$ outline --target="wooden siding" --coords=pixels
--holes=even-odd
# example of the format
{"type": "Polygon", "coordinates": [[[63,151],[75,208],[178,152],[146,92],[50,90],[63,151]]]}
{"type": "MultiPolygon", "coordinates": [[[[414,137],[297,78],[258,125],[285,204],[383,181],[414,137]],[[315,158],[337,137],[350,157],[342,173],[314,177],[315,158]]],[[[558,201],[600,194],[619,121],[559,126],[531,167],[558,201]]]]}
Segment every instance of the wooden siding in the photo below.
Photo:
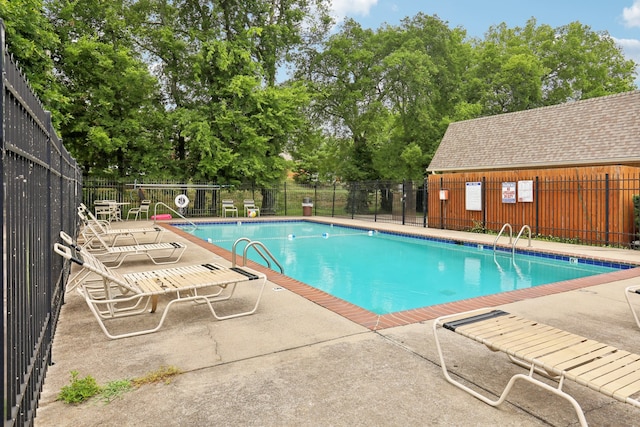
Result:
{"type": "Polygon", "coordinates": [[[586,167],[530,170],[457,173],[428,176],[428,207],[429,227],[466,231],[483,229],[498,232],[506,222],[512,225],[514,237],[524,225],[528,225],[534,235],[571,240],[577,243],[628,247],[638,238],[634,220],[633,196],[640,194],[640,168],[625,166],[596,166],[586,167]],[[530,180],[534,183],[533,202],[502,203],[502,183],[523,181],[530,180]],[[467,211],[465,205],[466,182],[482,182],[482,211],[467,211]],[[449,194],[447,202],[439,200],[439,189],[447,189],[449,194]]]}

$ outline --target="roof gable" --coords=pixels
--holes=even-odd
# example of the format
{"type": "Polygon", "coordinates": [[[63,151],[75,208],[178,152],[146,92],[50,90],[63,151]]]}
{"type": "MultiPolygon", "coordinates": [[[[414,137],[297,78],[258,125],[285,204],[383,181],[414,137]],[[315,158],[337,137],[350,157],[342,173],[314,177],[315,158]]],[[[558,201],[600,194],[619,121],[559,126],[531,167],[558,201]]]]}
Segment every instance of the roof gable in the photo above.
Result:
{"type": "Polygon", "coordinates": [[[427,170],[432,172],[561,167],[566,166],[604,164],[640,164],[640,90],[529,110],[451,123],[448,128],[427,170]]]}

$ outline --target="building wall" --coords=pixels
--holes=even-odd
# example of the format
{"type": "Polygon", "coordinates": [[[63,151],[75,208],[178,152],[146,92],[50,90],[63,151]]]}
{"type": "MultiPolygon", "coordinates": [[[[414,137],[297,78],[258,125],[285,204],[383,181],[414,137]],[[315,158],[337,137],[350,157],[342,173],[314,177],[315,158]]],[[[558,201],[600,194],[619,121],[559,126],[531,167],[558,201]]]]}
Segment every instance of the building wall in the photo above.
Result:
{"type": "Polygon", "coordinates": [[[457,230],[474,231],[484,230],[498,232],[506,222],[511,225],[515,236],[525,224],[530,227],[533,235],[538,235],[586,244],[628,246],[638,239],[632,196],[640,194],[640,168],[618,165],[551,169],[435,174],[428,176],[428,209],[429,227],[457,230]],[[533,202],[520,202],[518,193],[514,203],[504,203],[503,198],[503,183],[512,182],[516,184],[520,181],[533,181],[533,202]],[[467,199],[470,195],[467,183],[481,182],[481,210],[468,210],[467,199]],[[441,189],[447,190],[448,200],[440,200],[441,189]]]}

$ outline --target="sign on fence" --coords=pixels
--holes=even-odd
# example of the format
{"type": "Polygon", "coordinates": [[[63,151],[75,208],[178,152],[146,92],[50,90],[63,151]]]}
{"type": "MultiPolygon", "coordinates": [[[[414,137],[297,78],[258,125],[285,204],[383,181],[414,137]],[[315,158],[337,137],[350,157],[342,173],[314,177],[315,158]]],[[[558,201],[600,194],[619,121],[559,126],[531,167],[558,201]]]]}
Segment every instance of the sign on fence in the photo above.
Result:
{"type": "Polygon", "coordinates": [[[533,202],[533,180],[527,180],[523,181],[518,181],[518,202],[533,202]]]}
{"type": "Polygon", "coordinates": [[[516,182],[502,182],[502,203],[516,203],[516,182]]]}
{"type": "Polygon", "coordinates": [[[482,211],[482,182],[466,182],[465,203],[466,210],[477,211],[482,211]]]}

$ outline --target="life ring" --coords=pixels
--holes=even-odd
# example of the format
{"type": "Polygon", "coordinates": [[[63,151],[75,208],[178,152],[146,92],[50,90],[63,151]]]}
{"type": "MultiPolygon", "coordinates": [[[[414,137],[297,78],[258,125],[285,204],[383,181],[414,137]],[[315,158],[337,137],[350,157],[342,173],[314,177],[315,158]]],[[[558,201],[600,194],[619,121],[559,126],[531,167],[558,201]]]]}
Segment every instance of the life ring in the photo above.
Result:
{"type": "Polygon", "coordinates": [[[181,195],[176,196],[175,201],[174,200],[175,204],[178,208],[184,208],[188,206],[189,202],[190,202],[188,197],[184,194],[179,194],[181,195]]]}
{"type": "Polygon", "coordinates": [[[155,215],[151,216],[151,219],[154,220],[168,220],[172,219],[172,218],[171,214],[157,214],[159,215],[155,215]]]}

